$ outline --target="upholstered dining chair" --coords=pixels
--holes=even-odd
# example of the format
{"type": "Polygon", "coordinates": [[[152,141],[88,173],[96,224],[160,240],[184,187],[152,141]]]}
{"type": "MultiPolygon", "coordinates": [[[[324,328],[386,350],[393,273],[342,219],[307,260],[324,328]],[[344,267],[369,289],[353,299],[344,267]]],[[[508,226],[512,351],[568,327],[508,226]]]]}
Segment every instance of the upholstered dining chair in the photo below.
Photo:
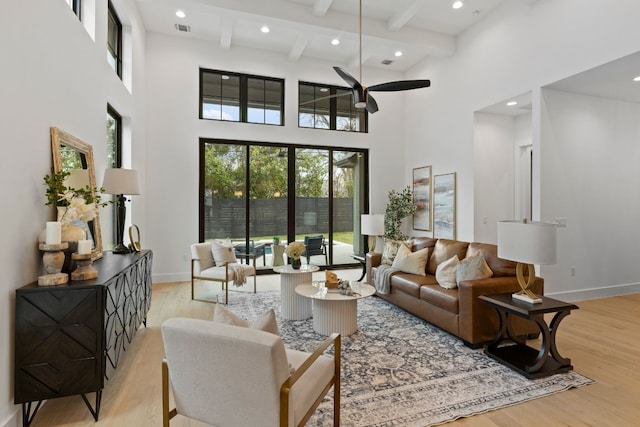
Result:
{"type": "Polygon", "coordinates": [[[235,256],[235,252],[233,248],[216,242],[206,242],[191,244],[191,296],[192,300],[211,302],[207,300],[195,298],[195,281],[198,280],[221,282],[225,295],[224,303],[228,304],[228,299],[229,283],[239,279],[241,274],[246,281],[246,277],[253,277],[253,292],[256,293],[256,275],[255,254],[243,254],[242,257],[249,257],[253,260],[253,264],[243,264],[238,262],[235,256]]]}
{"type": "Polygon", "coordinates": [[[212,425],[222,427],[267,426],[304,426],[328,392],[333,386],[333,426],[339,426],[341,341],[339,333],[331,335],[312,353],[286,349],[280,337],[274,334],[255,329],[196,319],[172,318],[165,321],[161,327],[166,357],[162,365],[163,409],[163,427],[169,427],[171,419],[179,414],[212,425]],[[333,357],[323,354],[333,344],[333,357]],[[170,410],[170,391],[172,391],[175,408],[170,410]]]}
{"type": "Polygon", "coordinates": [[[325,265],[329,264],[328,263],[327,250],[326,245],[326,241],[323,235],[317,235],[313,236],[305,236],[304,240],[305,248],[305,252],[301,255],[307,257],[307,263],[310,264],[310,257],[316,255],[324,255],[325,259],[325,265]]]}

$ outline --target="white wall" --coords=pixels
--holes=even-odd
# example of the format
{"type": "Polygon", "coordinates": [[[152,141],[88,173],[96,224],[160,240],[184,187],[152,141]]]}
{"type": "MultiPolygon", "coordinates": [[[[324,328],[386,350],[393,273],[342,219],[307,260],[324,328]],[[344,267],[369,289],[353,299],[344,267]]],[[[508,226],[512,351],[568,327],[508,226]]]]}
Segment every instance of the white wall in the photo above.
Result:
{"type": "MultiPolygon", "coordinates": [[[[496,193],[493,197],[483,201],[474,199],[474,185],[473,112],[500,101],[529,91],[533,92],[532,137],[534,153],[541,147],[545,150],[549,148],[540,133],[541,115],[540,88],[545,85],[640,50],[640,27],[636,24],[640,12],[640,2],[632,0],[616,0],[616,8],[605,2],[594,0],[540,0],[536,2],[507,2],[469,31],[459,37],[457,53],[451,57],[437,61],[426,61],[413,68],[407,78],[430,78],[432,83],[427,100],[411,92],[407,96],[406,182],[410,182],[409,174],[412,167],[432,164],[434,174],[457,171],[457,238],[471,241],[475,235],[476,209],[494,203],[501,204],[506,195],[496,193]]],[[[567,170],[579,175],[591,173],[577,163],[568,160],[561,164],[533,164],[539,170],[534,172],[534,219],[552,220],[559,216],[567,216],[556,207],[557,201],[553,194],[546,195],[547,187],[540,188],[541,176],[555,177],[567,170]]],[[[633,282],[631,278],[616,274],[596,281],[569,280],[566,275],[547,278],[546,293],[562,292],[569,288],[574,292],[571,296],[588,296],[587,290],[592,286],[612,287],[633,282]]],[[[571,253],[580,253],[580,241],[570,241],[560,248],[560,262],[571,253]]],[[[583,264],[602,265],[601,251],[581,260],[583,264]]],[[[636,269],[628,264],[626,276],[636,269]]],[[[589,224],[594,227],[602,227],[602,222],[589,224]]],[[[578,269],[586,274],[590,270],[578,269]]],[[[543,151],[542,158],[549,159],[543,151]]]]}
{"type": "Polygon", "coordinates": [[[637,190],[640,186],[638,167],[640,163],[640,105],[605,99],[544,89],[542,117],[542,202],[541,217],[547,219],[566,217],[567,227],[558,229],[558,264],[551,266],[543,266],[541,271],[552,290],[566,298],[602,296],[640,291],[637,265],[640,255],[640,198],[637,190]],[[571,267],[575,267],[575,276],[571,275],[571,267]]]}
{"type": "MultiPolygon", "coordinates": [[[[131,116],[134,130],[140,141],[145,141],[143,118],[138,121],[143,105],[130,94],[108,66],[106,59],[106,20],[107,0],[95,0],[95,42],[63,0],[33,0],[28,1],[5,2],[0,17],[0,50],[3,54],[3,62],[0,68],[0,108],[3,154],[0,158],[1,196],[3,209],[0,231],[3,243],[0,247],[0,269],[4,278],[0,283],[0,399],[0,426],[19,426],[18,406],[13,405],[13,340],[15,289],[37,279],[42,260],[37,248],[37,236],[54,214],[45,204],[43,178],[52,168],[49,127],[56,126],[78,137],[93,146],[98,180],[102,181],[106,152],[105,122],[107,101],[116,104],[122,114],[131,116]]],[[[144,35],[131,0],[113,1],[116,6],[130,11],[133,30],[134,51],[144,52],[144,35]]],[[[132,67],[132,88],[135,93],[144,94],[142,79],[144,56],[140,55],[132,67]]]]}
{"type": "Polygon", "coordinates": [[[514,218],[514,185],[515,181],[514,172],[514,147],[516,118],[511,116],[481,113],[475,113],[473,153],[474,157],[474,241],[497,244],[497,221],[514,218]],[[493,203],[486,203],[489,199],[493,203]]]}
{"type": "MultiPolygon", "coordinates": [[[[401,188],[404,182],[403,119],[404,101],[402,93],[375,94],[381,111],[369,116],[369,134],[364,134],[297,128],[297,80],[344,85],[332,68],[333,64],[308,60],[292,63],[269,52],[251,50],[235,47],[229,51],[222,49],[215,43],[149,33],[147,40],[147,89],[148,145],[146,154],[149,180],[144,198],[149,217],[144,245],[154,249],[154,281],[188,280],[189,274],[189,245],[198,240],[198,180],[199,138],[210,138],[365,148],[370,148],[371,192],[371,210],[376,213],[384,213],[388,190],[401,188]],[[285,126],[270,126],[255,124],[198,120],[199,67],[285,78],[285,126]]],[[[399,79],[400,75],[371,70],[364,73],[367,80],[375,83],[399,79]]]]}

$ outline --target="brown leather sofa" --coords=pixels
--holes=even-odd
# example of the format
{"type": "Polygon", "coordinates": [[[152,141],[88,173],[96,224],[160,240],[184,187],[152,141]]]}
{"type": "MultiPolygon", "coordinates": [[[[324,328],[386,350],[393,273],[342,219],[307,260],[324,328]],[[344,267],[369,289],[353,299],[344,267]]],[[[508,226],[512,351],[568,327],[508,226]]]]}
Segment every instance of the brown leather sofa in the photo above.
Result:
{"type": "MultiPolygon", "coordinates": [[[[458,288],[446,289],[438,284],[435,277],[436,263],[432,255],[438,239],[426,237],[412,238],[412,252],[429,247],[429,262],[427,263],[425,276],[400,272],[393,272],[390,277],[390,289],[389,294],[375,293],[380,297],[448,332],[460,338],[470,347],[478,347],[496,337],[499,327],[499,319],[497,313],[477,297],[481,295],[514,292],[520,290],[516,277],[516,263],[497,257],[497,246],[492,244],[478,243],[470,243],[452,240],[440,239],[439,250],[445,247],[451,252],[455,252],[460,260],[471,254],[481,251],[486,262],[494,274],[491,278],[474,280],[460,281],[458,288]]],[[[512,317],[510,327],[514,335],[533,337],[540,333],[534,323],[512,317]]],[[[367,254],[366,260],[367,282],[373,285],[376,273],[381,263],[382,253],[367,254]]],[[[543,294],[543,278],[536,277],[533,289],[536,294],[543,294]]]]}

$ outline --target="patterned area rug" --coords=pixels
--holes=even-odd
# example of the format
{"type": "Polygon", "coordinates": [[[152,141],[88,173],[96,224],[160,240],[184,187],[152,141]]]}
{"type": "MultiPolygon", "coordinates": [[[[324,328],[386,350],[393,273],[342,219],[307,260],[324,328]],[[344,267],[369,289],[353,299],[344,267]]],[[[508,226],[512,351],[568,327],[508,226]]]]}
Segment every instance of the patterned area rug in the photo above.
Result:
{"type": "MultiPolygon", "coordinates": [[[[377,297],[370,297],[358,301],[358,332],[342,339],[343,357],[342,369],[341,426],[430,426],[489,411],[592,383],[592,380],[573,371],[536,380],[529,380],[486,356],[481,351],[468,348],[460,340],[377,297]]],[[[269,308],[274,308],[282,338],[288,348],[312,352],[326,337],[313,332],[312,319],[297,321],[283,320],[280,316],[280,297],[278,292],[232,296],[228,308],[237,314],[252,321],[269,308]]],[[[307,426],[324,426],[332,424],[332,400],[326,398],[309,422],[307,426]]]]}

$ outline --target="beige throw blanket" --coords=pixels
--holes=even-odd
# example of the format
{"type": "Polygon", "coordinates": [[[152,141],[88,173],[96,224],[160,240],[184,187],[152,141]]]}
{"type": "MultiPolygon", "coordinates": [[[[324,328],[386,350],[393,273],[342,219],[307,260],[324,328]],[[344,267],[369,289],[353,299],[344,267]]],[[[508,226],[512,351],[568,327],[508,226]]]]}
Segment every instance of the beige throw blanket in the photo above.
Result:
{"type": "Polygon", "coordinates": [[[238,287],[243,286],[246,282],[246,278],[244,269],[242,265],[240,264],[230,264],[229,263],[228,268],[233,271],[233,275],[234,279],[233,282],[234,286],[238,287]]]}
{"type": "Polygon", "coordinates": [[[389,294],[390,288],[390,275],[399,270],[392,268],[390,265],[382,264],[378,266],[375,275],[374,283],[377,291],[382,294],[389,294]]]}

